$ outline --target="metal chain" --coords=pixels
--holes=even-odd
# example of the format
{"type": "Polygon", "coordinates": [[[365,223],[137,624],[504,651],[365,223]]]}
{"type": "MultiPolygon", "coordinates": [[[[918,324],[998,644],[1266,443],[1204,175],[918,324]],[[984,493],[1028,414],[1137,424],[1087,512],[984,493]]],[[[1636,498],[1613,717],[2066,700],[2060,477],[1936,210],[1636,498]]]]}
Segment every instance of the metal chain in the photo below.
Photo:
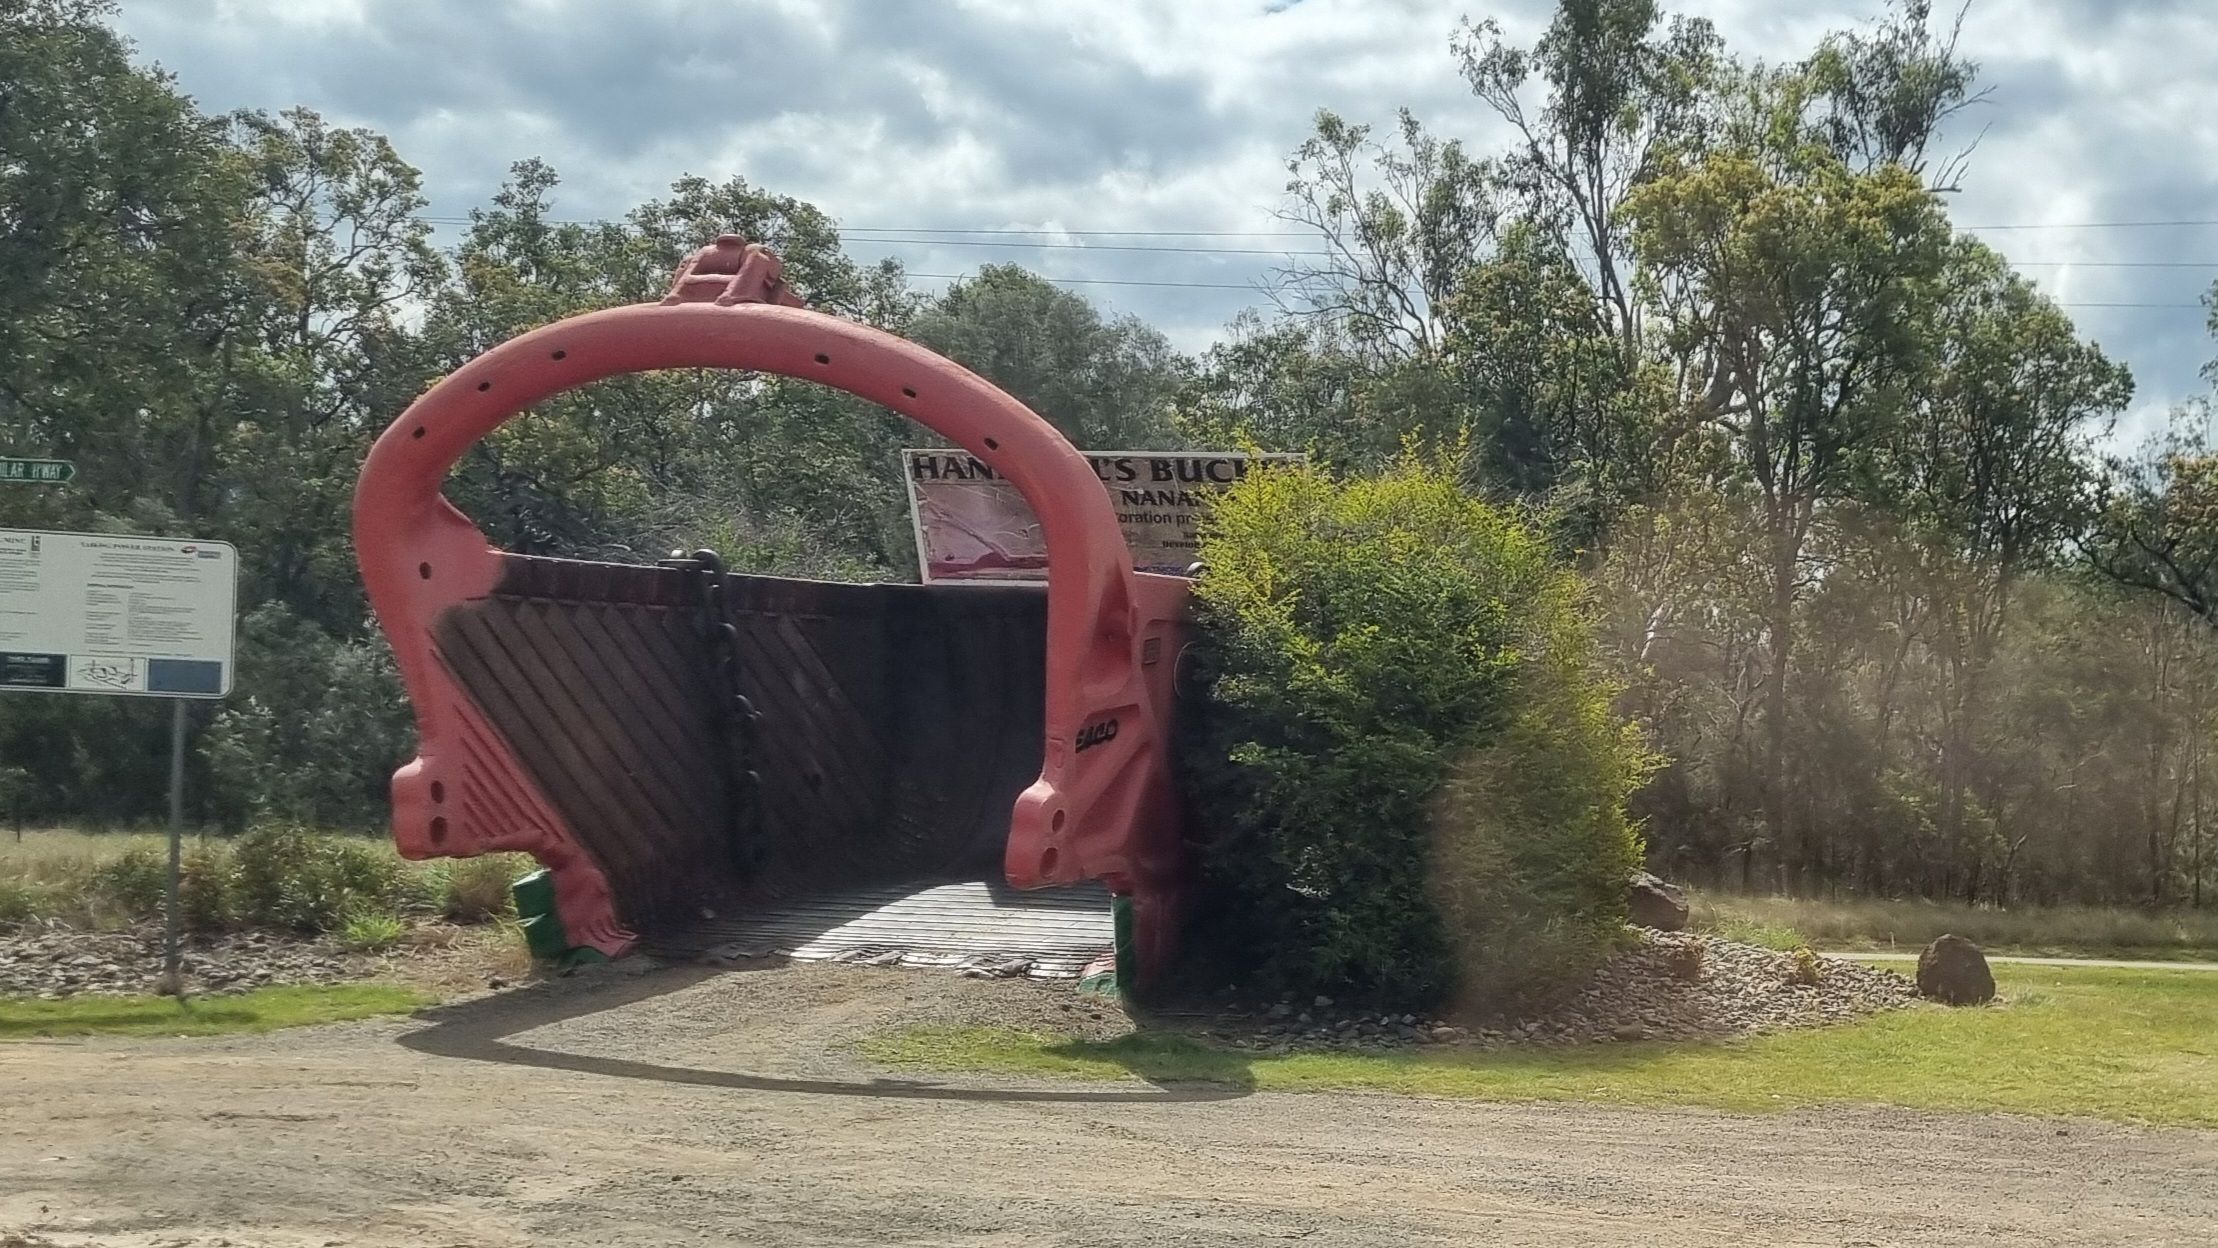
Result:
{"type": "Polygon", "coordinates": [[[686,556],[676,552],[664,565],[695,570],[698,595],[697,629],[715,669],[711,687],[714,692],[720,730],[726,741],[726,833],[734,860],[745,869],[754,865],[760,849],[759,823],[760,777],[749,765],[755,753],[755,737],[761,716],[741,687],[739,632],[733,620],[727,590],[729,575],[719,554],[702,548],[686,556]]]}

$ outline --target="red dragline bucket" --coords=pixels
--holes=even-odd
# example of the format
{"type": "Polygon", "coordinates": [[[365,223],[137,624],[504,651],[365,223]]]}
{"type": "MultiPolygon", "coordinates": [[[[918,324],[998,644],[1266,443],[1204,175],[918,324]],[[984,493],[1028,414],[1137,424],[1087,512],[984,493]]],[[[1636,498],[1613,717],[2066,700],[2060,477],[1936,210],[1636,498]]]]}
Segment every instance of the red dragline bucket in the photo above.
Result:
{"type": "Polygon", "coordinates": [[[899,943],[951,957],[975,952],[1070,958],[1107,943],[1108,894],[1127,901],[1126,975],[1159,969],[1175,936],[1185,871],[1168,755],[1175,669],[1188,595],[1183,579],[1135,573],[1107,493],[1085,458],[1039,415],[959,365],[903,339],[801,306],[770,252],[727,235],[682,264],[666,299],[568,318],[496,346],[431,387],[377,440],[355,494],[355,541],[369,596],[397,657],[419,727],[418,754],[393,777],[394,839],[409,858],[524,851],[548,868],[567,943],[615,956],[638,946],[702,950],[727,942],[806,943],[875,913],[899,943]],[[670,368],[738,368],[815,381],[883,405],[954,441],[1020,490],[1042,525],[1050,566],[1046,584],[858,585],[730,574],[708,553],[641,567],[502,552],[440,493],[447,472],[475,443],[533,404],[607,377],[670,368]]]}

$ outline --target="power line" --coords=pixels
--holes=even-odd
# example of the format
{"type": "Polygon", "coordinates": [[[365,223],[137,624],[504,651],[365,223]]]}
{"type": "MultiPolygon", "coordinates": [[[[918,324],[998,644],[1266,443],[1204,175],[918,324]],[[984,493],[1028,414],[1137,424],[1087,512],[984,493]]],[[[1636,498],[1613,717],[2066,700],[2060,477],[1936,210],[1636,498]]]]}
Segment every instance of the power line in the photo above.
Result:
{"type": "Polygon", "coordinates": [[[1974,231],[2032,230],[2041,229],[2101,229],[2218,226],[2218,219],[2179,219],[2173,220],[2068,222],[2060,223],[2009,223],[1960,226],[1956,228],[1974,231]]]}
{"type": "Polygon", "coordinates": [[[1314,236],[1314,231],[1225,231],[1044,228],[1040,229],[994,228],[874,227],[848,226],[840,228],[844,234],[871,233],[995,235],[1032,235],[1128,237],[1257,238],[1285,237],[1290,238],[1305,238],[1314,236]]]}
{"type": "MultiPolygon", "coordinates": [[[[1264,230],[1113,229],[1066,227],[962,227],[837,225],[843,234],[1024,235],[1058,237],[1136,237],[1244,239],[1312,237],[1315,231],[1303,230],[1270,231],[1264,230]]],[[[2218,217],[2146,220],[2107,220],[2068,222],[2005,222],[1956,226],[1966,231],[2120,229],[2218,226],[2218,217]]],[[[622,218],[548,218],[541,219],[555,225],[598,225],[618,223],[622,218]]],[[[471,224],[469,215],[425,215],[413,218],[429,224],[471,224]]]]}
{"type": "MultiPolygon", "coordinates": [[[[1261,293],[1256,285],[1115,279],[1060,278],[1034,274],[1045,282],[1058,285],[1085,285],[1223,290],[1261,293]]],[[[2192,303],[2061,301],[2054,305],[2064,308],[2126,309],[2201,309],[2204,304],[2192,303]]],[[[970,280],[976,275],[909,272],[907,276],[929,280],[970,280]]]]}
{"type": "Polygon", "coordinates": [[[1143,244],[1097,244],[1066,242],[1009,242],[994,240],[912,238],[853,238],[847,241],[861,244],[1097,251],[1102,252],[1149,252],[1195,254],[1252,255],[1288,257],[1325,257],[1333,254],[1323,250],[1254,249],[1219,247],[1143,244]]]}
{"type": "MultiPolygon", "coordinates": [[[[1326,251],[1146,244],[1095,244],[1069,241],[1017,242],[994,239],[943,239],[912,237],[923,232],[978,235],[1057,234],[1066,236],[1232,238],[1307,237],[1307,233],[1247,231],[1040,230],[1002,228],[847,227],[850,235],[872,230],[904,237],[854,237],[850,241],[895,246],[955,246],[1029,250],[1071,250],[1126,253],[1155,253],[1297,257],[1329,257],[1326,251]]],[[[1044,281],[1064,285],[1223,290],[1256,293],[1258,286],[1250,284],[1120,279],[1043,277],[1044,281]]],[[[2198,269],[2218,271],[2218,262],[2164,261],[2027,260],[2010,262],[2016,267],[2073,267],[2133,269],[2198,269]]],[[[2204,304],[2131,301],[2058,301],[2061,308],[2181,310],[2202,308],[2204,304]]],[[[2123,222],[1962,227],[1969,229],[2091,228],[2172,225],[2218,225],[2218,218],[2209,221],[2123,222]]],[[[547,219],[551,225],[613,225],[612,219],[547,219]]],[[[970,275],[911,272],[907,275],[924,280],[967,280],[970,275]]],[[[414,219],[431,224],[470,224],[471,218],[420,216],[414,219]]]]}
{"type": "MultiPolygon", "coordinates": [[[[1078,279],[1047,277],[1043,275],[1034,275],[1052,284],[1067,285],[1093,285],[1228,290],[1256,293],[1258,289],[1255,285],[1117,279],[1078,279]]],[[[907,276],[925,279],[954,280],[970,280],[974,274],[943,274],[910,272],[907,276]]]]}

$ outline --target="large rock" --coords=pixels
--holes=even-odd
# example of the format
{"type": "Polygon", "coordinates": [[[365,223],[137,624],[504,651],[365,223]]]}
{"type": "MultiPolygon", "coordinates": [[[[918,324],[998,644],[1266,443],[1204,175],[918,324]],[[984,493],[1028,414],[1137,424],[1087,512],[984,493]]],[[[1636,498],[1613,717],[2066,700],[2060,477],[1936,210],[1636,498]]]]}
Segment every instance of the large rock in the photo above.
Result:
{"type": "Polygon", "coordinates": [[[1683,930],[1688,923],[1689,909],[1683,890],[1643,870],[1636,874],[1628,884],[1627,900],[1629,921],[1634,925],[1666,931],[1683,930]]]}
{"type": "Polygon", "coordinates": [[[1994,998],[1996,988],[1992,973],[1979,947],[1967,939],[1947,933],[1933,941],[1919,956],[1916,981],[1920,995],[1952,1005],[1982,1004],[1994,998]]]}

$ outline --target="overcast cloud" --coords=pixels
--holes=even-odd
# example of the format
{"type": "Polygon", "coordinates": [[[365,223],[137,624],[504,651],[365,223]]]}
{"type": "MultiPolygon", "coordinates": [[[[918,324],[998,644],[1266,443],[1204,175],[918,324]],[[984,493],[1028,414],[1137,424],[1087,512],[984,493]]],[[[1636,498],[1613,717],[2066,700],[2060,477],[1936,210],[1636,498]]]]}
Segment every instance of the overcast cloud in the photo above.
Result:
{"type": "MultiPolygon", "coordinates": [[[[583,218],[618,214],[686,173],[732,176],[816,202],[849,229],[1033,229],[1257,232],[1234,237],[1089,240],[1263,251],[1303,244],[1273,235],[1286,158],[1319,107],[1378,122],[1406,104],[1435,129],[1485,146],[1495,127],[1463,86],[1446,44],[1462,16],[1493,16],[1521,43],[1537,35],[1552,5],[1539,0],[1483,5],[1407,0],[1127,0],[1113,4],[838,0],[123,0],[120,27],[208,110],[310,106],[337,122],[382,130],[425,175],[434,215],[457,217],[484,203],[514,159],[542,156],[560,170],[559,213],[583,218]]],[[[2218,130],[2209,96],[2218,75],[2218,7],[2201,0],[1981,0],[1968,16],[1963,41],[1994,93],[1952,136],[1961,145],[1984,132],[1953,218],[1967,228],[2218,219],[2218,130]]],[[[1979,231],[2064,302],[2083,330],[2132,367],[2139,387],[2133,426],[2205,388],[2197,372],[2213,351],[2197,301],[2218,270],[2218,225],[2150,228],[1983,228],[1979,231]]],[[[1274,264],[1271,255],[984,247],[849,238],[854,255],[898,255],[915,274],[958,274],[990,261],[1017,260],[1053,278],[1226,284],[1236,289],[1075,285],[1099,303],[1147,318],[1189,350],[1204,347],[1237,310],[1263,302],[1250,285],[1274,264]]],[[[1878,3],[1666,0],[1666,8],[1712,18],[1734,51],[1775,60],[1802,55],[1824,30],[1870,19],[1878,3]]]]}

